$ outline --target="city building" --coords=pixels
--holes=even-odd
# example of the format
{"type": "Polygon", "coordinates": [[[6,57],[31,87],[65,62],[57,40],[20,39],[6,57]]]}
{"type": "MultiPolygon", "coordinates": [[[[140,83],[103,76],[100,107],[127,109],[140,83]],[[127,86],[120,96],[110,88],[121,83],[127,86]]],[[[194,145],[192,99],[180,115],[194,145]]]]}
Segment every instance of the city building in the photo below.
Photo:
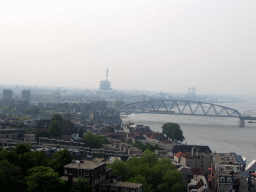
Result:
{"type": "Polygon", "coordinates": [[[26,101],[24,100],[30,101],[30,95],[31,91],[29,90],[22,90],[21,96],[21,100],[26,101]]]}
{"type": "Polygon", "coordinates": [[[181,151],[176,154],[175,153],[174,160],[184,166],[188,166],[187,167],[200,169],[202,171],[203,175],[207,176],[209,172],[208,168],[211,166],[211,162],[212,156],[210,153],[199,152],[199,148],[192,147],[194,148],[191,149],[191,153],[189,152],[181,152],[181,151]]]}
{"type": "Polygon", "coordinates": [[[111,86],[111,82],[109,81],[108,80],[108,70],[107,68],[106,76],[106,80],[104,80],[100,81],[100,85],[99,90],[110,91],[112,90],[111,86]]]}
{"type": "Polygon", "coordinates": [[[246,192],[251,191],[252,186],[251,185],[251,177],[248,172],[244,171],[245,167],[244,168],[244,163],[238,162],[234,154],[222,153],[223,154],[218,154],[214,155],[212,162],[212,166],[210,169],[209,167],[210,173],[208,176],[208,184],[211,186],[214,191],[225,192],[223,191],[242,192],[246,192]]]}
{"type": "Polygon", "coordinates": [[[72,184],[78,180],[78,178],[80,178],[84,177],[88,179],[92,188],[95,192],[109,192],[116,191],[137,192],[141,192],[142,190],[142,184],[125,182],[118,181],[116,178],[111,177],[111,168],[106,168],[106,162],[99,161],[101,160],[99,159],[95,159],[91,161],[90,160],[82,161],[84,160],[76,161],[72,160],[72,163],[64,166],[64,176],[60,177],[64,180],[72,184]]]}
{"type": "Polygon", "coordinates": [[[11,101],[12,99],[12,90],[10,90],[4,89],[3,92],[3,101],[11,101]]]}

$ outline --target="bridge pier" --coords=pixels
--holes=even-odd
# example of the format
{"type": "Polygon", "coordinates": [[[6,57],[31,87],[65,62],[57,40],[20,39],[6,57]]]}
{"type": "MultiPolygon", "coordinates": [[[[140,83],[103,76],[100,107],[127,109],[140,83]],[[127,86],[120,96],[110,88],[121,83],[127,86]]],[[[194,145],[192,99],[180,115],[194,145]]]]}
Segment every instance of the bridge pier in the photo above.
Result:
{"type": "Polygon", "coordinates": [[[240,118],[238,122],[238,126],[240,127],[244,127],[245,125],[245,120],[242,118],[240,118]]]}

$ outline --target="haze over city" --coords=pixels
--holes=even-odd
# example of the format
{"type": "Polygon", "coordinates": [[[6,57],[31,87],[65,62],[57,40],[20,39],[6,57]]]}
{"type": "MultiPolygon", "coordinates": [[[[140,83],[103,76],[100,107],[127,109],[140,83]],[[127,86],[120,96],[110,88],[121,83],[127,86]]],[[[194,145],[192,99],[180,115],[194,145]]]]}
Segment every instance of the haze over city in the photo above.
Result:
{"type": "Polygon", "coordinates": [[[0,21],[1,25],[0,36],[1,84],[14,85],[73,87],[98,89],[100,81],[105,79],[105,69],[109,68],[109,78],[113,89],[148,90],[175,92],[186,92],[188,87],[197,87],[197,93],[210,93],[255,95],[256,78],[255,73],[256,49],[256,27],[255,22],[256,4],[254,0],[225,0],[205,1],[201,0],[145,1],[100,1],[43,1],[39,2],[31,1],[6,1],[1,4],[0,11],[0,21]]]}

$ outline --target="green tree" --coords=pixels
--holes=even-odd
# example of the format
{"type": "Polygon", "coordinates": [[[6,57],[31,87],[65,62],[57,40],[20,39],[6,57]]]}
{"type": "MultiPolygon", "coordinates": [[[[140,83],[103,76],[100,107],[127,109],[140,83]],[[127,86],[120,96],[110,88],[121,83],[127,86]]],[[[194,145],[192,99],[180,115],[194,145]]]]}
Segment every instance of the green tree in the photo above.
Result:
{"type": "Polygon", "coordinates": [[[46,192],[44,191],[51,192],[60,191],[64,190],[65,183],[58,175],[53,169],[47,167],[39,166],[40,167],[35,167],[31,169],[28,170],[29,177],[28,175],[26,178],[26,183],[28,187],[28,191],[33,192],[46,192]]]}
{"type": "Polygon", "coordinates": [[[179,128],[175,128],[177,127],[173,128],[172,133],[172,139],[174,139],[178,141],[182,141],[181,142],[185,139],[183,135],[183,131],[179,128]]]}
{"type": "Polygon", "coordinates": [[[55,160],[50,163],[50,165],[55,171],[59,173],[59,174],[61,177],[64,173],[63,166],[67,165],[67,164],[71,163],[71,161],[75,158],[69,153],[70,152],[66,149],[59,151],[52,156],[55,160]]]}
{"type": "Polygon", "coordinates": [[[117,109],[121,108],[125,103],[123,100],[115,100],[114,103],[114,107],[117,109]]]}
{"type": "Polygon", "coordinates": [[[84,178],[79,178],[75,183],[73,187],[72,187],[70,191],[73,192],[92,192],[92,189],[90,184],[88,180],[89,179],[87,179],[83,177],[84,178]]]}
{"type": "Polygon", "coordinates": [[[128,181],[132,183],[138,183],[142,184],[142,192],[153,192],[152,188],[151,190],[151,185],[147,183],[147,182],[144,176],[138,175],[134,176],[136,177],[131,177],[128,181]]]}
{"type": "Polygon", "coordinates": [[[183,176],[179,171],[175,170],[169,170],[165,172],[163,178],[163,182],[165,185],[159,184],[160,191],[167,192],[172,191],[179,192],[183,192],[186,186],[184,182],[180,182],[183,178],[183,176]]]}
{"type": "MultiPolygon", "coordinates": [[[[26,120],[30,120],[30,116],[26,116],[19,118],[20,123],[21,122],[24,122],[26,120]]],[[[21,128],[20,125],[19,128],[21,128]]],[[[24,124],[23,123],[23,125],[24,125],[24,124]]],[[[23,127],[23,126],[22,125],[22,127],[23,127]]]]}
{"type": "Polygon", "coordinates": [[[27,143],[23,144],[18,144],[12,151],[16,153],[17,155],[24,154],[31,151],[31,144],[27,143]]]}
{"type": "Polygon", "coordinates": [[[117,160],[115,160],[111,166],[112,170],[112,174],[115,176],[121,176],[124,180],[128,180],[130,177],[129,178],[130,172],[130,171],[128,167],[125,162],[117,160]]]}
{"type": "Polygon", "coordinates": [[[49,166],[50,160],[49,158],[44,152],[40,151],[31,151],[29,152],[24,153],[26,154],[21,154],[17,156],[17,167],[18,165],[21,169],[21,173],[22,171],[23,175],[27,175],[27,170],[28,170],[34,167],[39,166],[45,166],[45,167],[49,166]]]}
{"type": "Polygon", "coordinates": [[[57,121],[55,120],[53,120],[53,122],[52,120],[48,129],[49,134],[52,136],[60,136],[62,131],[61,127],[57,121]]]}
{"type": "Polygon", "coordinates": [[[28,114],[39,114],[40,112],[40,111],[39,107],[34,107],[36,108],[29,109],[25,112],[28,114]]]}
{"type": "Polygon", "coordinates": [[[184,191],[184,186],[183,177],[172,163],[170,159],[164,159],[158,160],[157,155],[147,149],[143,154],[142,158],[135,158],[135,157],[130,160],[126,162],[118,161],[114,161],[114,163],[108,166],[112,168],[112,172],[113,176],[122,176],[123,180],[132,182],[137,183],[143,183],[143,191],[153,191],[151,192],[160,191],[173,191],[177,192],[184,191]]]}
{"type": "Polygon", "coordinates": [[[155,165],[158,160],[158,158],[157,154],[156,154],[148,149],[144,151],[143,155],[140,160],[142,164],[143,162],[144,164],[146,163],[152,166],[153,165],[155,165]]]}
{"type": "Polygon", "coordinates": [[[25,125],[24,123],[20,123],[18,127],[18,128],[22,128],[26,126],[25,125]]]}
{"type": "Polygon", "coordinates": [[[156,145],[154,146],[148,143],[146,144],[141,143],[143,142],[137,141],[134,143],[132,143],[133,146],[138,148],[138,149],[142,150],[143,153],[146,149],[150,149],[149,150],[154,152],[156,152],[154,151],[159,149],[158,145],[156,145]]]}
{"type": "Polygon", "coordinates": [[[162,130],[163,134],[165,134],[167,137],[172,139],[173,140],[183,141],[186,138],[184,138],[182,130],[181,130],[179,125],[174,123],[167,123],[162,126],[162,130]]]}
{"type": "Polygon", "coordinates": [[[20,168],[12,164],[5,160],[6,161],[0,161],[0,191],[3,192],[25,191],[23,190],[25,189],[23,176],[21,174],[20,168]]]}
{"type": "Polygon", "coordinates": [[[63,119],[71,119],[72,118],[72,114],[68,112],[67,113],[63,113],[62,115],[63,119]]]}
{"type": "Polygon", "coordinates": [[[110,143],[108,139],[106,138],[108,137],[97,135],[95,135],[90,132],[86,133],[83,137],[83,141],[87,143],[90,148],[99,148],[103,145],[101,144],[108,144],[110,143]]]}
{"type": "Polygon", "coordinates": [[[59,114],[54,114],[51,119],[51,121],[55,121],[54,120],[58,122],[59,123],[63,123],[64,120],[63,119],[61,115],[59,114]]]}

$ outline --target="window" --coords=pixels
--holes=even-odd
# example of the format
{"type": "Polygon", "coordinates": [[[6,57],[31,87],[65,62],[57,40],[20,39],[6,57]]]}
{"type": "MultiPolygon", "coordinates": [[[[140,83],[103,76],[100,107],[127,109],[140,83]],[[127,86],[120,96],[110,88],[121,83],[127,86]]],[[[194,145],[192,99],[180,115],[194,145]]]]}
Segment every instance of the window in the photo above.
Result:
{"type": "Polygon", "coordinates": [[[223,177],[221,177],[220,180],[220,182],[225,182],[225,178],[223,177]]]}
{"type": "Polygon", "coordinates": [[[67,175],[67,170],[64,170],[64,174],[67,175]]]}
{"type": "Polygon", "coordinates": [[[230,177],[228,177],[227,180],[227,182],[232,182],[232,178],[230,177]]]}
{"type": "Polygon", "coordinates": [[[117,187],[111,187],[111,190],[116,191],[117,191],[117,187]]]}
{"type": "Polygon", "coordinates": [[[105,175],[103,175],[103,180],[105,180],[105,175]]]}
{"type": "Polygon", "coordinates": [[[131,189],[131,192],[137,192],[137,189],[131,189]]]}
{"type": "Polygon", "coordinates": [[[92,186],[94,186],[94,181],[92,181],[92,186]]]}
{"type": "Polygon", "coordinates": [[[89,172],[87,171],[85,171],[84,174],[84,176],[89,176],[89,172]]]}

